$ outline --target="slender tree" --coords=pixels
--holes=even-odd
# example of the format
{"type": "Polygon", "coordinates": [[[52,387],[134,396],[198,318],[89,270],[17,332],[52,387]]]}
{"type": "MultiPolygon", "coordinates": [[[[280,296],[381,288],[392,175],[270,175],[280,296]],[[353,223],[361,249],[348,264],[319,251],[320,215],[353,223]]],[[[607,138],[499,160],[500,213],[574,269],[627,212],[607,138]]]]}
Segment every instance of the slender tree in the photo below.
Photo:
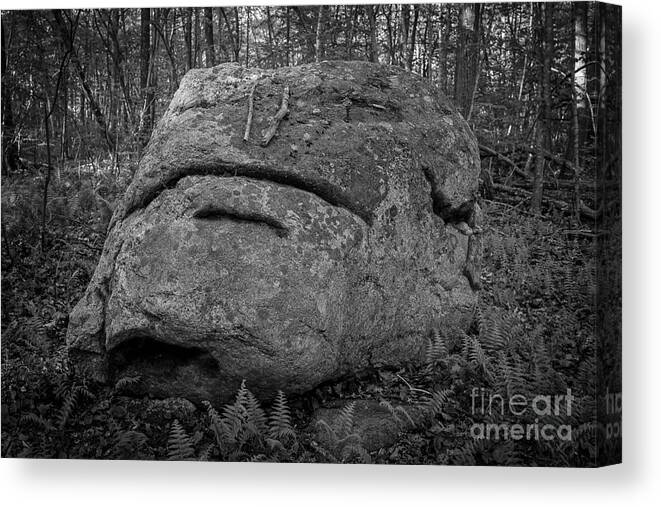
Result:
{"type": "Polygon", "coordinates": [[[538,57],[540,65],[540,80],[538,84],[538,100],[540,105],[536,131],[536,143],[540,150],[537,155],[533,185],[533,192],[531,202],[531,209],[536,212],[540,212],[543,195],[544,177],[546,159],[541,150],[551,153],[551,84],[550,80],[553,57],[553,25],[554,3],[537,3],[535,7],[537,22],[538,57]]]}
{"type": "Polygon", "coordinates": [[[9,37],[6,25],[3,19],[2,24],[1,68],[2,132],[2,174],[6,176],[17,169],[19,160],[18,146],[15,136],[15,125],[12,104],[11,88],[9,85],[9,76],[7,63],[8,59],[9,45],[9,37]]]}
{"type": "Polygon", "coordinates": [[[378,62],[379,54],[379,50],[377,38],[377,14],[380,6],[376,5],[367,5],[366,10],[368,21],[370,34],[369,55],[369,60],[372,62],[378,62]]]}
{"type": "Polygon", "coordinates": [[[105,116],[89,84],[85,69],[78,56],[74,43],[73,34],[77,27],[80,11],[75,18],[67,23],[61,10],[52,10],[52,12],[55,24],[60,36],[64,49],[69,55],[70,60],[76,70],[77,75],[93,113],[102,136],[105,140],[110,152],[113,152],[114,143],[108,129],[105,116]]]}
{"type": "Polygon", "coordinates": [[[478,75],[480,48],[482,4],[461,4],[457,40],[457,49],[455,67],[454,98],[459,109],[465,118],[470,118],[473,104],[473,95],[478,75]]]}
{"type": "Polygon", "coordinates": [[[140,28],[140,87],[142,99],[142,106],[140,122],[139,135],[142,146],[146,145],[149,138],[149,132],[151,125],[151,106],[154,100],[154,93],[151,84],[152,54],[151,45],[151,9],[147,8],[141,9],[140,28]]]}
{"type": "Polygon", "coordinates": [[[193,66],[192,36],[192,12],[191,8],[183,8],[183,22],[184,44],[184,52],[186,56],[185,65],[185,69],[186,71],[190,70],[193,66]]]}
{"type": "Polygon", "coordinates": [[[318,8],[316,28],[315,58],[315,62],[320,62],[322,58],[323,48],[323,19],[325,6],[321,5],[318,8]]]}
{"type": "Polygon", "coordinates": [[[206,45],[205,48],[206,66],[210,67],[214,66],[216,62],[215,55],[213,28],[213,9],[210,7],[204,9],[204,29],[206,45]]]}

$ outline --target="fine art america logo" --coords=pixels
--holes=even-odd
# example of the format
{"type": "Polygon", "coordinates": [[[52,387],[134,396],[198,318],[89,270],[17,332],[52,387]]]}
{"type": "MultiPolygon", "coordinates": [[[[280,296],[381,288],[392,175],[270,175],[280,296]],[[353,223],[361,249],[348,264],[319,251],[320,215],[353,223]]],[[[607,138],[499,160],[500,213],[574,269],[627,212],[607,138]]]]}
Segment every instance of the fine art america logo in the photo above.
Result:
{"type": "Polygon", "coordinates": [[[474,439],[483,440],[538,440],[550,441],[555,440],[572,441],[572,427],[568,424],[553,424],[540,422],[540,418],[547,418],[554,415],[554,420],[560,420],[564,417],[570,418],[572,414],[572,403],[576,400],[569,388],[565,394],[549,395],[545,394],[528,397],[522,394],[514,394],[508,398],[496,393],[490,393],[484,388],[473,388],[471,392],[471,411],[473,416],[499,416],[503,418],[511,416],[521,419],[529,420],[534,416],[534,421],[526,423],[497,422],[476,422],[471,426],[470,433],[474,439]]]}

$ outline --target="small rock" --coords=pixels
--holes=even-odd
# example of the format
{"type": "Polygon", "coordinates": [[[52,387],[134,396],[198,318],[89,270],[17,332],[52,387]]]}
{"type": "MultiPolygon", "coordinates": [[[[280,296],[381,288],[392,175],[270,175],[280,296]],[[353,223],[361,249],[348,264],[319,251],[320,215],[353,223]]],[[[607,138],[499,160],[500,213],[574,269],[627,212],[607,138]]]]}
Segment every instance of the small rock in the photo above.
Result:
{"type": "Polygon", "coordinates": [[[455,226],[453,227],[463,234],[469,236],[473,235],[473,230],[469,227],[467,223],[462,221],[451,225],[455,226]]]}
{"type": "Polygon", "coordinates": [[[298,153],[298,146],[295,144],[291,144],[290,147],[290,156],[291,156],[295,157],[298,153]]]}

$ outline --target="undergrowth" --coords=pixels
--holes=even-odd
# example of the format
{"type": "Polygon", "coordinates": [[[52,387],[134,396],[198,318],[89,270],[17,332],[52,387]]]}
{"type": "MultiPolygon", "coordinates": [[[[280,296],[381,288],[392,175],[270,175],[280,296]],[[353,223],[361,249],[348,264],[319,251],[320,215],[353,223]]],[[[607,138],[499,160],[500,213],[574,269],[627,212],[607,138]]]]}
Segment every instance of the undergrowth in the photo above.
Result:
{"type": "Polygon", "coordinates": [[[100,386],[69,369],[64,342],[68,313],[81,296],[98,260],[108,218],[104,203],[110,206],[128,180],[107,180],[104,171],[70,171],[54,179],[47,219],[47,248],[42,253],[39,243],[40,218],[37,212],[42,182],[40,178],[3,181],[2,330],[2,457],[392,463],[571,466],[592,466],[595,461],[595,442],[601,429],[594,424],[596,359],[594,307],[597,288],[592,240],[565,234],[566,225],[560,217],[535,217],[499,203],[486,204],[481,299],[472,326],[466,333],[431,332],[424,366],[393,371],[377,371],[367,376],[319,389],[314,395],[290,400],[281,392],[267,405],[262,405],[244,382],[231,403],[220,407],[213,399],[198,408],[183,400],[149,400],[129,396],[142,380],[138,376],[119,379],[114,386],[100,386]],[[400,432],[389,448],[368,451],[355,411],[356,401],[367,398],[381,404],[400,432]],[[571,426],[572,440],[474,438],[480,425],[495,425],[501,432],[504,424],[571,426]],[[539,395],[564,395],[570,390],[574,399],[571,413],[537,415],[532,409],[515,416],[498,403],[518,395],[529,401],[539,395]],[[340,399],[343,405],[334,421],[312,420],[313,409],[327,401],[340,399]],[[481,393],[495,401],[491,410],[481,410],[481,393]]]}

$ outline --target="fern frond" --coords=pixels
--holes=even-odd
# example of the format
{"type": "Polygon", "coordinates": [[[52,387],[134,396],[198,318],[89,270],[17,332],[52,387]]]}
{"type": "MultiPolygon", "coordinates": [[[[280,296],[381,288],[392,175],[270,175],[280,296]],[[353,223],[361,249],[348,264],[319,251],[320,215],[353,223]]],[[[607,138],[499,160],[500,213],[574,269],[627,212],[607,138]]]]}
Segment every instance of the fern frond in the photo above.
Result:
{"type": "Polygon", "coordinates": [[[489,358],[482,347],[479,341],[475,337],[469,336],[464,336],[464,348],[467,354],[466,358],[473,367],[480,369],[484,372],[486,378],[491,382],[492,378],[490,370],[489,358]]]}
{"type": "Polygon", "coordinates": [[[285,447],[284,446],[280,440],[267,437],[266,436],[265,441],[271,451],[285,451],[285,447]]]}
{"type": "Polygon", "coordinates": [[[210,461],[213,455],[214,443],[207,445],[202,452],[199,457],[199,461],[210,461]]]}
{"type": "Polygon", "coordinates": [[[134,458],[137,450],[147,442],[147,438],[144,433],[132,430],[126,431],[119,431],[116,435],[111,455],[112,459],[129,459],[134,458]]]}
{"type": "Polygon", "coordinates": [[[468,440],[463,446],[453,449],[448,453],[450,456],[450,460],[452,464],[469,466],[475,466],[477,458],[482,453],[483,444],[477,440],[468,440]]]}
{"type": "Polygon", "coordinates": [[[237,458],[243,455],[243,449],[246,444],[251,444],[253,449],[264,449],[265,439],[269,436],[273,439],[283,436],[286,426],[282,410],[275,419],[270,422],[266,413],[262,408],[259,401],[246,386],[245,381],[243,381],[238,391],[234,402],[226,405],[222,411],[221,416],[208,401],[204,402],[210,422],[210,427],[214,434],[217,445],[221,455],[227,459],[237,458]],[[283,424],[282,434],[277,431],[277,424],[283,424]]]}
{"type": "Polygon", "coordinates": [[[512,324],[494,311],[485,311],[478,308],[477,316],[479,331],[480,343],[483,348],[489,352],[494,352],[506,349],[510,341],[510,334],[509,330],[512,324]]]}
{"type": "Polygon", "coordinates": [[[39,415],[33,413],[24,414],[20,419],[21,424],[30,424],[35,426],[41,429],[46,431],[50,431],[54,429],[53,425],[49,421],[43,417],[39,415]]]}
{"type": "Polygon", "coordinates": [[[433,329],[427,345],[425,360],[427,365],[432,365],[448,357],[448,348],[445,336],[440,333],[438,329],[433,329]]]}
{"type": "Polygon", "coordinates": [[[266,414],[262,408],[259,402],[254,395],[250,391],[246,389],[245,401],[246,417],[246,427],[249,431],[249,437],[256,438],[260,438],[267,433],[268,427],[266,414]]]}
{"type": "Polygon", "coordinates": [[[172,423],[168,443],[168,460],[175,461],[192,460],[194,457],[194,452],[191,438],[176,418],[172,423]]]}
{"type": "Polygon", "coordinates": [[[77,393],[74,391],[70,391],[65,397],[62,404],[61,408],[57,411],[56,420],[59,429],[63,429],[68,421],[70,416],[74,409],[77,402],[77,393]]]}
{"type": "Polygon", "coordinates": [[[345,463],[351,460],[355,455],[361,463],[367,464],[371,464],[371,458],[369,454],[365,448],[361,445],[356,443],[349,443],[349,444],[342,446],[340,458],[345,463]]]}
{"type": "Polygon", "coordinates": [[[241,436],[244,425],[247,419],[247,412],[242,400],[237,395],[237,401],[224,407],[222,414],[222,420],[226,430],[226,435],[229,441],[233,444],[237,442],[241,436]]]}
{"type": "Polygon", "coordinates": [[[203,403],[207,409],[207,414],[209,418],[209,426],[213,433],[220,453],[223,454],[228,443],[229,430],[221,417],[211,404],[211,403],[205,400],[203,403]]]}
{"type": "Polygon", "coordinates": [[[537,340],[533,348],[533,361],[535,384],[537,390],[541,392],[549,392],[553,391],[554,370],[552,366],[548,350],[542,339],[537,339],[537,340]]]}
{"type": "Polygon", "coordinates": [[[94,395],[88,388],[84,381],[80,384],[72,385],[70,381],[67,379],[58,383],[56,390],[57,397],[62,399],[62,407],[57,411],[56,422],[59,428],[63,429],[67,423],[72,413],[79,403],[84,399],[93,399],[94,395]]]}
{"type": "Polygon", "coordinates": [[[507,356],[501,351],[498,356],[498,360],[496,370],[500,378],[498,384],[504,386],[508,398],[516,394],[527,394],[530,390],[530,382],[527,373],[527,369],[523,362],[518,355],[507,356]]]}
{"type": "Polygon", "coordinates": [[[115,384],[114,389],[115,392],[120,392],[126,389],[131,388],[137,386],[141,382],[142,378],[139,374],[134,376],[126,376],[119,379],[117,381],[115,384]]]}
{"type": "Polygon", "coordinates": [[[391,415],[396,421],[398,424],[403,425],[405,421],[404,422],[404,418],[409,422],[411,426],[415,426],[415,422],[411,417],[406,409],[402,405],[394,406],[387,400],[380,401],[380,405],[387,409],[391,415]]]}
{"type": "Polygon", "coordinates": [[[269,433],[270,439],[281,441],[292,439],[296,439],[296,433],[292,425],[290,412],[285,394],[279,390],[270,413],[269,422],[269,433]]]}
{"type": "Polygon", "coordinates": [[[248,394],[248,390],[246,386],[246,382],[244,378],[241,384],[236,396],[235,403],[238,405],[244,406],[245,408],[246,399],[248,394]]]}
{"type": "Polygon", "coordinates": [[[355,401],[351,401],[341,410],[338,416],[337,421],[338,433],[341,435],[346,435],[351,433],[353,428],[354,422],[355,401]]]}
{"type": "Polygon", "coordinates": [[[338,439],[334,442],[336,449],[342,450],[345,446],[350,445],[358,445],[362,442],[362,438],[360,434],[353,432],[343,437],[338,439]]]}
{"type": "Polygon", "coordinates": [[[316,422],[316,426],[322,428],[326,431],[328,439],[332,442],[337,442],[338,438],[336,431],[332,428],[328,422],[323,419],[321,419],[316,422]]]}
{"type": "Polygon", "coordinates": [[[452,392],[451,388],[438,391],[433,391],[431,395],[426,397],[423,402],[423,407],[427,410],[431,417],[439,415],[442,417],[447,418],[447,414],[445,412],[449,402],[449,398],[452,392]]]}

